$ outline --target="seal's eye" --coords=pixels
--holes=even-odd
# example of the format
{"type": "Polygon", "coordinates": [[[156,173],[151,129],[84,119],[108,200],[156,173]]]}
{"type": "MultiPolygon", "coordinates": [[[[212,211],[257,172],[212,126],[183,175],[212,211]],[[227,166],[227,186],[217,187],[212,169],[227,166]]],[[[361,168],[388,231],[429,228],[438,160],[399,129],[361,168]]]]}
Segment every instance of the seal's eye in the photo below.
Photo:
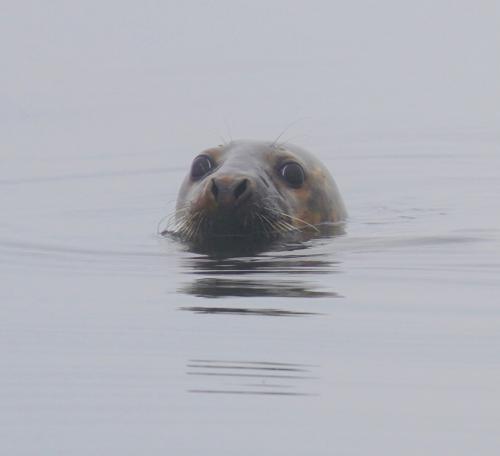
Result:
{"type": "Polygon", "coordinates": [[[284,164],[280,171],[282,176],[288,183],[290,185],[295,188],[300,188],[303,184],[305,179],[305,175],[303,169],[299,164],[294,162],[284,164]]]}
{"type": "Polygon", "coordinates": [[[196,180],[199,179],[205,175],[213,168],[213,164],[211,159],[206,155],[198,155],[193,161],[191,168],[191,177],[196,180]]]}

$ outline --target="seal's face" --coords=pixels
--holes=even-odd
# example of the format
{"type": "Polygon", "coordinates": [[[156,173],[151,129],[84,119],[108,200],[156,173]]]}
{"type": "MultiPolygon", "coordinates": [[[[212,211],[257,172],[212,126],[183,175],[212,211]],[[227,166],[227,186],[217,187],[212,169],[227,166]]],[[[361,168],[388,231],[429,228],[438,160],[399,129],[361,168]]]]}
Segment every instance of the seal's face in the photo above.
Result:
{"type": "Polygon", "coordinates": [[[336,222],[345,218],[345,209],[335,184],[325,167],[310,154],[294,146],[280,146],[272,143],[245,141],[234,141],[229,144],[206,150],[194,158],[190,170],[181,187],[178,197],[176,210],[175,231],[180,237],[189,242],[199,244],[212,240],[253,241],[270,241],[297,233],[318,231],[318,225],[327,222],[336,222]]]}

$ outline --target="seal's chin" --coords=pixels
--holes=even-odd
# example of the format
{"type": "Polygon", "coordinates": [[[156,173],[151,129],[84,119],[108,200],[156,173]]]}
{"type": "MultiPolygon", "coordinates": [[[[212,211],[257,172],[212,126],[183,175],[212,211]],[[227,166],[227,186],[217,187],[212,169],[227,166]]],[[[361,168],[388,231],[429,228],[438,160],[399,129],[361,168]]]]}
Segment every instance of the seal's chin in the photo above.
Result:
{"type": "Polygon", "coordinates": [[[184,237],[184,241],[193,252],[221,256],[247,256],[271,249],[275,245],[279,245],[291,239],[291,237],[299,231],[290,229],[286,231],[277,219],[272,219],[270,215],[261,212],[241,215],[236,213],[212,214],[205,217],[192,237],[184,237]]]}
{"type": "Polygon", "coordinates": [[[184,212],[176,221],[176,228],[172,234],[191,245],[200,246],[215,242],[248,245],[271,243],[285,238],[300,231],[284,218],[276,208],[259,208],[252,210],[239,209],[232,210],[201,210],[184,212]]]}
{"type": "Polygon", "coordinates": [[[274,225],[275,219],[270,214],[263,212],[245,212],[237,211],[219,211],[210,214],[206,214],[198,232],[193,241],[198,242],[203,242],[211,240],[215,240],[239,242],[275,240],[282,234],[274,225]]]}
{"type": "Polygon", "coordinates": [[[240,238],[263,237],[266,233],[263,226],[259,226],[253,218],[239,217],[229,214],[224,215],[220,215],[209,220],[206,224],[204,231],[200,233],[204,239],[215,238],[233,238],[236,240],[240,238]]]}

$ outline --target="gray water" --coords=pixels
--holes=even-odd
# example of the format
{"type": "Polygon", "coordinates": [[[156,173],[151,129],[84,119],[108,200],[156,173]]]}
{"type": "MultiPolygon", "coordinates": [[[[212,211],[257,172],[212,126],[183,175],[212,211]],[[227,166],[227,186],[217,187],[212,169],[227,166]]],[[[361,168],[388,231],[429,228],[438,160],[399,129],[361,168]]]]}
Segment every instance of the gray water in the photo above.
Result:
{"type": "Polygon", "coordinates": [[[259,3],[92,3],[7,3],[2,6],[0,48],[3,58],[0,80],[0,278],[0,450],[5,455],[367,455],[497,455],[500,447],[500,177],[499,9],[495,2],[385,2],[351,4],[285,2],[259,3]],[[283,137],[308,148],[324,161],[338,182],[350,215],[344,236],[307,242],[303,248],[221,260],[191,253],[182,245],[157,235],[158,223],[173,211],[177,190],[194,156],[202,149],[233,138],[273,139],[294,121],[283,137]]]}

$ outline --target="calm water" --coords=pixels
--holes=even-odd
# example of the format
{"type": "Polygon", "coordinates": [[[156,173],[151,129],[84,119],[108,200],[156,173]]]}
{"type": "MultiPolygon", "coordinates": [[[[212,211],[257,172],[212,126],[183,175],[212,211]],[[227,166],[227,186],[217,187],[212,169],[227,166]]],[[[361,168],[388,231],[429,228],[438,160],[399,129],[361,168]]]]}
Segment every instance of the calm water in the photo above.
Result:
{"type": "Polygon", "coordinates": [[[2,28],[5,61],[0,81],[0,278],[0,451],[7,455],[444,455],[497,455],[500,447],[500,176],[500,133],[498,126],[498,23],[487,2],[479,2],[474,14],[448,1],[404,9],[384,0],[361,14],[353,7],[313,12],[299,2],[277,3],[265,11],[256,6],[225,7],[121,4],[102,9],[100,3],[83,3],[74,10],[62,3],[54,10],[34,3],[28,9],[11,3],[2,28]],[[329,166],[340,188],[350,215],[345,236],[308,242],[298,249],[220,260],[188,252],[182,245],[156,235],[159,222],[173,210],[177,190],[192,159],[202,148],[220,143],[219,135],[273,140],[288,122],[308,117],[290,128],[284,137],[313,151],[329,166]],[[261,25],[256,39],[254,22],[261,25]]]}
{"type": "Polygon", "coordinates": [[[180,245],[155,235],[157,223],[169,209],[183,175],[180,164],[167,163],[172,151],[134,156],[106,155],[79,158],[86,168],[76,172],[75,158],[57,157],[46,161],[46,172],[28,172],[1,179],[2,206],[9,216],[2,220],[0,235],[2,370],[0,397],[2,405],[2,443],[7,454],[135,454],[333,454],[367,454],[376,446],[398,454],[437,454],[441,452],[493,454],[499,443],[500,348],[500,227],[496,200],[500,190],[498,150],[496,143],[436,142],[347,146],[335,154],[322,153],[336,173],[351,214],[346,235],[330,240],[316,240],[298,250],[266,253],[256,257],[217,260],[189,253],[180,245]]]}

